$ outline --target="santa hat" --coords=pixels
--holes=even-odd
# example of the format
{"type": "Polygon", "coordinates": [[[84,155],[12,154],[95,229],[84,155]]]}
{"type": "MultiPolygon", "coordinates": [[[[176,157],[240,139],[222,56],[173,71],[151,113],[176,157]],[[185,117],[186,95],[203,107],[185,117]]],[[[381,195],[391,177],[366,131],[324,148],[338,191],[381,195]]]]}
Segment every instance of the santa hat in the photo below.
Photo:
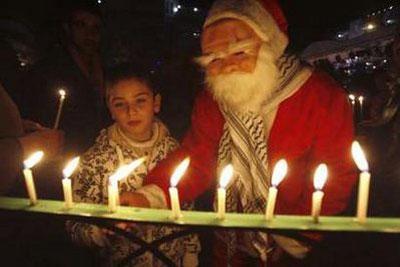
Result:
{"type": "Polygon", "coordinates": [[[278,56],[282,55],[288,44],[287,29],[287,22],[283,13],[279,5],[276,0],[216,0],[210,10],[204,24],[204,28],[221,19],[237,19],[242,21],[249,25],[262,40],[268,43],[278,56]]]}

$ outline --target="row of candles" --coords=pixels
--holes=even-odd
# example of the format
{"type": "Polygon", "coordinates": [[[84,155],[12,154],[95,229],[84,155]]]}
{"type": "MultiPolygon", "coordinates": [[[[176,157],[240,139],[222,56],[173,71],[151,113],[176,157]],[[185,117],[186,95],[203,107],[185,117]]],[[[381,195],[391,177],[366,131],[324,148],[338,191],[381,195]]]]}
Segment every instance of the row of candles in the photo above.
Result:
{"type": "MultiPolygon", "coordinates": [[[[357,218],[360,223],[364,223],[367,217],[370,177],[368,170],[368,164],[364,154],[358,142],[354,141],[352,145],[352,154],[356,164],[361,171],[359,185],[357,211],[357,218]]],[[[133,171],[145,161],[145,158],[140,158],[120,167],[119,167],[115,173],[109,177],[108,194],[108,207],[110,212],[117,212],[119,205],[119,193],[118,184],[121,180],[126,178],[133,171]]],[[[285,160],[281,159],[276,164],[273,171],[266,207],[265,216],[267,221],[273,220],[276,201],[278,193],[278,186],[286,175],[288,167],[285,160]]],[[[327,165],[322,163],[317,168],[314,175],[314,185],[315,191],[312,196],[312,204],[311,215],[315,223],[318,223],[324,194],[322,190],[328,177],[328,170],[327,165]]],[[[190,159],[186,157],[177,167],[171,177],[169,192],[173,219],[178,219],[182,217],[177,186],[181,178],[190,164],[190,159]]],[[[229,164],[222,170],[219,182],[219,187],[217,191],[217,218],[222,220],[225,219],[226,197],[226,188],[230,181],[234,173],[233,167],[229,164]]],[[[31,168],[37,164],[43,156],[43,152],[40,151],[35,153],[24,162],[24,175],[28,194],[32,205],[37,204],[37,198],[31,168]]],[[[71,183],[70,177],[79,163],[79,157],[76,157],[68,163],[63,172],[63,176],[62,183],[66,208],[69,209],[73,207],[73,201],[71,183]]]]}

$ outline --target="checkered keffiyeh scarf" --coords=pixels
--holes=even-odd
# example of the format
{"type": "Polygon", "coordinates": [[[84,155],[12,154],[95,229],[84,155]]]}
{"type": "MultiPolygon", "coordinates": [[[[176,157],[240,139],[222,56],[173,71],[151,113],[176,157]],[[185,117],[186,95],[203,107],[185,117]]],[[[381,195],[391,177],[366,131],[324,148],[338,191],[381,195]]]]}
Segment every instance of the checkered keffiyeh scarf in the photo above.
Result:
{"type": "MultiPolygon", "coordinates": [[[[302,67],[298,59],[293,56],[283,56],[278,63],[280,71],[279,85],[269,100],[262,108],[260,114],[250,113],[252,112],[242,113],[234,112],[221,105],[221,110],[225,119],[224,131],[219,145],[218,158],[218,174],[223,167],[230,163],[234,166],[235,176],[230,184],[227,188],[227,212],[236,212],[239,210],[245,213],[264,213],[270,184],[271,173],[268,162],[267,138],[269,134],[269,128],[267,124],[273,121],[278,107],[280,103],[295,93],[309,76],[311,72],[308,68],[302,67]]],[[[268,250],[267,234],[261,232],[249,231],[243,232],[241,242],[237,242],[236,231],[224,231],[219,233],[219,237],[227,244],[228,252],[228,256],[234,254],[237,249],[242,250],[255,257],[259,257],[265,261],[268,250]]]]}

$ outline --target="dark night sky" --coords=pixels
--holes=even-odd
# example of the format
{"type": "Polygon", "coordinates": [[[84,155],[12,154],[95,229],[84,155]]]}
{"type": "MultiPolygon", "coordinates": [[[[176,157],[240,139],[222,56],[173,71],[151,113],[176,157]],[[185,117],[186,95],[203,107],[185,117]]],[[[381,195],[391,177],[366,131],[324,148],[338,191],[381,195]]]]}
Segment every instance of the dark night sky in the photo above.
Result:
{"type": "MultiPolygon", "coordinates": [[[[331,33],[340,29],[345,29],[348,23],[353,19],[378,9],[386,7],[392,4],[398,4],[398,1],[392,0],[309,0],[280,0],[289,21],[292,39],[302,47],[313,41],[325,38],[327,33],[331,33]]],[[[16,17],[25,21],[33,22],[33,25],[42,25],[46,23],[46,20],[52,20],[56,13],[55,10],[62,8],[62,5],[72,0],[37,0],[33,1],[29,0],[0,0],[0,18],[9,17],[16,17]]],[[[202,8],[206,8],[214,1],[210,0],[181,0],[182,5],[196,5],[202,8]]],[[[153,1],[156,8],[160,8],[160,0],[145,0],[148,1],[153,1]]],[[[109,2],[114,0],[103,0],[103,2],[109,2]]]]}
{"type": "Polygon", "coordinates": [[[303,0],[299,1],[291,0],[281,0],[282,5],[289,21],[291,35],[300,45],[304,45],[304,42],[309,42],[325,38],[327,33],[331,33],[336,30],[345,30],[350,21],[359,17],[380,9],[382,9],[399,1],[381,0],[347,0],[325,1],[321,0],[317,1],[313,0],[303,0]]]}

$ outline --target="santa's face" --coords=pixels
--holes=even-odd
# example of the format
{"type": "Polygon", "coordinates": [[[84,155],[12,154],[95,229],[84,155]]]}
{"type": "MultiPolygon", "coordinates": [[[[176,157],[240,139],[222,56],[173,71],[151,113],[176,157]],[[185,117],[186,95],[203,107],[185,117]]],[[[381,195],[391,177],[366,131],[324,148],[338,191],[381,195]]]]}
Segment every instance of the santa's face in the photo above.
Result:
{"type": "Polygon", "coordinates": [[[278,69],[276,65],[276,57],[274,53],[267,43],[261,41],[251,28],[244,23],[238,20],[229,19],[217,22],[207,27],[204,32],[202,42],[203,56],[196,60],[205,68],[206,74],[206,82],[217,101],[236,111],[244,112],[248,111],[259,112],[264,102],[268,100],[276,87],[278,76],[278,69]]]}
{"type": "Polygon", "coordinates": [[[207,57],[209,57],[209,61],[204,64],[207,75],[215,76],[221,74],[229,74],[233,72],[239,72],[250,73],[254,71],[256,65],[258,52],[261,44],[261,40],[249,26],[240,20],[232,19],[224,19],[209,26],[203,31],[201,44],[203,56],[207,61],[207,57]]]}

